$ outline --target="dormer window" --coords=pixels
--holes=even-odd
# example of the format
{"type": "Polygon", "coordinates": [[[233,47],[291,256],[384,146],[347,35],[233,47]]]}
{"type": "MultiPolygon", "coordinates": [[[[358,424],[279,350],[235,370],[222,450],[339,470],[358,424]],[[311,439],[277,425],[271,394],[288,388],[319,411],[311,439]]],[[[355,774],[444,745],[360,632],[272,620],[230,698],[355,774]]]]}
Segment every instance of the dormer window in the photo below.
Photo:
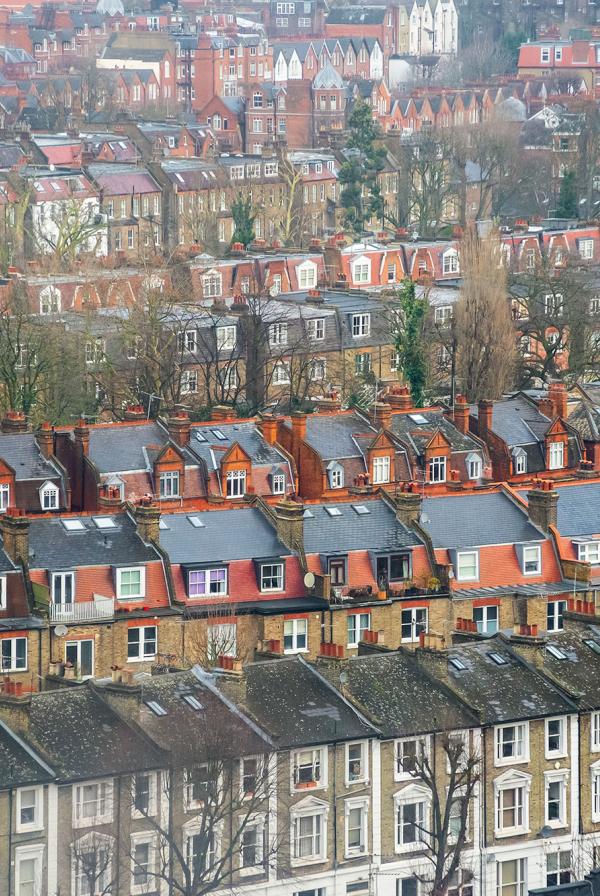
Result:
{"type": "Polygon", "coordinates": [[[215,595],[223,595],[227,594],[227,569],[223,567],[200,570],[190,570],[188,574],[188,594],[190,598],[196,598],[207,597],[215,595]]]}
{"type": "Polygon", "coordinates": [[[456,578],[458,582],[477,581],[479,578],[479,556],[477,551],[465,551],[457,553],[456,560],[456,578]]]}
{"type": "Polygon", "coordinates": [[[160,473],[159,481],[160,499],[166,499],[180,496],[180,475],[178,471],[165,471],[160,473]]]}
{"type": "Polygon", "coordinates": [[[145,595],[145,567],[136,567],[134,568],[120,568],[116,570],[116,584],[117,598],[126,600],[143,598],[145,595]]]}
{"type": "Polygon", "coordinates": [[[56,510],[59,506],[59,488],[53,483],[47,482],[42,485],[39,491],[41,508],[44,510],[56,510]]]}
{"type": "Polygon", "coordinates": [[[275,472],[271,474],[271,479],[272,493],[275,495],[281,495],[285,494],[285,485],[286,487],[285,475],[281,472],[275,472]]]}
{"type": "Polygon", "coordinates": [[[445,456],[440,456],[431,458],[428,465],[429,481],[433,483],[442,483],[446,481],[446,474],[447,460],[445,456]]]}
{"type": "Polygon", "coordinates": [[[344,471],[342,466],[338,463],[332,462],[327,469],[329,484],[330,489],[339,489],[344,487],[344,471]]]}
{"type": "Polygon", "coordinates": [[[226,496],[228,499],[244,497],[243,496],[246,490],[246,470],[233,470],[226,473],[226,496]]]}
{"type": "Polygon", "coordinates": [[[453,249],[448,249],[443,255],[443,272],[445,275],[450,274],[459,274],[459,265],[458,252],[453,249]]]}
{"type": "Polygon", "coordinates": [[[365,337],[370,335],[370,313],[358,313],[352,315],[352,337],[365,337]]]}
{"type": "Polygon", "coordinates": [[[383,457],[377,457],[373,459],[373,483],[376,484],[390,483],[390,469],[391,465],[389,456],[385,456],[383,457]]]}
{"type": "Polygon", "coordinates": [[[472,453],[467,456],[466,464],[469,480],[476,480],[480,478],[482,474],[482,461],[479,455],[472,453]]]}
{"type": "Polygon", "coordinates": [[[284,566],[283,562],[273,562],[260,565],[260,592],[283,591],[284,585],[284,566]]]}
{"type": "Polygon", "coordinates": [[[555,442],[549,444],[549,451],[548,466],[550,470],[562,469],[564,466],[564,442],[555,442]]]}
{"type": "Polygon", "coordinates": [[[10,504],[10,485],[8,484],[4,483],[0,485],[0,512],[5,512],[10,504]]]}
{"type": "Polygon", "coordinates": [[[527,473],[527,455],[523,449],[518,448],[513,451],[513,463],[514,471],[515,475],[527,473]]]}

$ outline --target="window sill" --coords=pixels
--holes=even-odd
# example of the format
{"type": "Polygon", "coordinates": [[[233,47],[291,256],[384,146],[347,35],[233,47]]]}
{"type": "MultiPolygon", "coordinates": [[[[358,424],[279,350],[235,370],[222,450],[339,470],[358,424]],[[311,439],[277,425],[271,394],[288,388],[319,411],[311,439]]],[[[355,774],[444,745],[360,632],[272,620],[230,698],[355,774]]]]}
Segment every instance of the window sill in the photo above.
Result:
{"type": "Polygon", "coordinates": [[[300,867],[306,865],[313,865],[325,863],[327,860],[327,856],[310,857],[292,858],[290,863],[292,867],[300,867]]]}
{"type": "Polygon", "coordinates": [[[501,839],[518,836],[522,836],[531,833],[529,828],[518,827],[514,828],[499,830],[495,830],[494,835],[496,839],[501,839]]]}
{"type": "Polygon", "coordinates": [[[344,852],[344,860],[350,860],[363,857],[366,855],[366,850],[363,846],[359,849],[357,848],[344,852]]]}
{"type": "Polygon", "coordinates": [[[249,867],[241,867],[237,870],[240,877],[255,877],[263,875],[266,873],[265,869],[263,865],[257,865],[249,867]]]}
{"type": "Polygon", "coordinates": [[[40,832],[44,830],[43,824],[35,822],[37,823],[26,824],[22,825],[17,824],[15,829],[17,833],[31,833],[40,832]]]}
{"type": "Polygon", "coordinates": [[[290,649],[284,650],[284,655],[289,655],[302,654],[309,653],[309,652],[308,648],[303,648],[301,649],[290,649]]]}
{"type": "Polygon", "coordinates": [[[500,759],[496,758],[494,762],[494,767],[503,767],[521,764],[529,763],[530,759],[529,756],[520,758],[512,757],[502,758],[500,759]]]}
{"type": "Polygon", "coordinates": [[[127,663],[138,663],[156,661],[156,653],[155,655],[140,657],[127,657],[127,663]]]}

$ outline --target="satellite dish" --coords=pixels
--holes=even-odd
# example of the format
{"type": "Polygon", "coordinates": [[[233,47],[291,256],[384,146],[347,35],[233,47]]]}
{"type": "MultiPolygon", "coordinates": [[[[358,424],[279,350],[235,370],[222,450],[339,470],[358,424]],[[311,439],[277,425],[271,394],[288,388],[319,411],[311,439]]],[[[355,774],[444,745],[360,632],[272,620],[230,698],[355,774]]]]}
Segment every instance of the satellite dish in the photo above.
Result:
{"type": "Polygon", "coordinates": [[[68,632],[68,628],[64,625],[60,625],[56,626],[55,630],[55,634],[59,637],[61,637],[65,636],[68,632]]]}
{"type": "Polygon", "coordinates": [[[304,577],[304,585],[309,589],[313,588],[315,584],[315,575],[311,572],[307,572],[304,577]]]}

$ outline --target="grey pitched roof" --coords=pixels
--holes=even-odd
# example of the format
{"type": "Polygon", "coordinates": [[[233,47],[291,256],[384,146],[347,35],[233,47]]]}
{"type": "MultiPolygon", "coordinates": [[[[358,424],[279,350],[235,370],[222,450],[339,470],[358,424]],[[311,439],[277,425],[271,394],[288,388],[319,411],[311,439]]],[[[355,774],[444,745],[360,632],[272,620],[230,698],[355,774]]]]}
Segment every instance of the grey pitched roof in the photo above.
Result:
{"type": "Polygon", "coordinates": [[[321,89],[342,88],[344,84],[343,80],[337,71],[333,67],[328,60],[326,64],[318,73],[313,82],[313,89],[321,89]]]}
{"type": "Polygon", "coordinates": [[[306,553],[342,553],[355,550],[365,550],[382,551],[418,545],[420,542],[414,533],[396,520],[395,513],[383,500],[370,500],[362,501],[358,496],[353,503],[329,503],[321,505],[307,504],[304,522],[304,544],[306,553]],[[327,508],[336,508],[341,515],[332,516],[327,512],[327,508]],[[367,508],[368,513],[356,513],[355,506],[367,508]]]}
{"type": "Polygon", "coordinates": [[[154,421],[143,425],[94,427],[90,428],[89,456],[101,473],[147,470],[148,464],[143,449],[150,445],[164,446],[168,440],[168,435],[164,428],[154,421]]]}
{"type": "Polygon", "coordinates": [[[20,434],[0,434],[0,456],[15,472],[16,480],[56,478],[59,474],[54,465],[41,454],[33,433],[24,433],[20,434]]]}
{"type": "MultiPolygon", "coordinates": [[[[278,660],[253,663],[246,667],[247,685],[242,704],[258,723],[272,738],[279,748],[284,748],[362,738],[373,735],[374,729],[326,683],[318,673],[297,656],[278,660]]],[[[221,685],[227,694],[227,683],[221,685]]]]}
{"type": "Polygon", "coordinates": [[[441,411],[429,411],[420,409],[417,414],[393,414],[391,420],[391,430],[404,441],[409,443],[417,453],[421,454],[435,431],[440,430],[448,440],[452,448],[457,451],[474,451],[481,452],[481,445],[470,436],[462,433],[447,419],[441,411]],[[419,422],[421,417],[426,422],[419,422]]]}
{"type": "MultiPolygon", "coordinates": [[[[537,407],[522,394],[518,394],[493,403],[492,430],[499,436],[511,447],[542,442],[551,421],[539,411],[537,407]]],[[[478,417],[478,408],[474,407],[471,412],[478,417]]]]}
{"type": "Polygon", "coordinates": [[[559,496],[557,514],[557,527],[562,536],[571,537],[585,535],[600,534],[600,483],[593,481],[585,484],[556,488],[559,496]]]}
{"type": "MultiPolygon", "coordinates": [[[[96,526],[92,517],[79,517],[84,527],[83,531],[67,531],[60,518],[51,518],[33,519],[30,525],[29,541],[30,553],[30,564],[32,568],[55,570],[83,566],[108,566],[141,563],[157,560],[159,555],[154,548],[145,544],[138,535],[133,520],[126,514],[111,515],[115,523],[115,528],[101,529],[96,526]]],[[[109,514],[97,514],[97,516],[106,516],[109,514]]]]}
{"type": "Polygon", "coordinates": [[[308,415],[306,419],[306,440],[321,456],[325,460],[349,457],[361,457],[361,452],[353,436],[360,434],[371,433],[371,439],[375,438],[376,431],[367,423],[355,414],[330,416],[308,415]]]}
{"type": "Polygon", "coordinates": [[[425,498],[423,502],[424,526],[432,538],[434,547],[453,549],[498,544],[509,544],[541,540],[545,537],[528,519],[526,512],[518,507],[509,497],[500,492],[425,498]]]}
{"type": "Polygon", "coordinates": [[[451,686],[472,708],[480,713],[483,724],[493,724],[517,720],[563,714],[574,711],[574,705],[550,682],[527,665],[499,638],[491,638],[484,643],[463,645],[452,648],[440,657],[440,661],[445,663],[451,686]],[[458,658],[466,668],[460,671],[449,660],[453,657],[458,658]],[[493,658],[493,653],[507,660],[505,664],[498,664],[493,658]]]}
{"type": "Polygon", "coordinates": [[[569,629],[551,634],[546,643],[557,647],[565,654],[565,659],[560,659],[543,647],[539,651],[542,663],[538,668],[563,686],[567,692],[580,700],[580,709],[600,709],[600,691],[598,687],[598,679],[600,675],[600,655],[586,641],[595,643],[600,650],[600,631],[596,625],[581,630],[569,629]]]}
{"type": "Polygon", "coordinates": [[[39,784],[44,783],[52,779],[51,771],[37,758],[35,754],[27,744],[0,722],[0,790],[31,784],[39,784]]]}
{"type": "Polygon", "coordinates": [[[347,678],[344,684],[344,694],[357,704],[384,736],[407,736],[426,733],[435,730],[453,730],[473,727],[479,724],[477,716],[436,679],[429,675],[412,652],[401,650],[393,653],[350,658],[342,664],[333,666],[322,664],[319,669],[335,686],[339,687],[340,673],[344,672],[347,678]]]}
{"type": "Polygon", "coordinates": [[[234,443],[238,443],[250,458],[253,464],[260,466],[279,465],[288,461],[283,454],[265,440],[254,422],[231,424],[213,424],[209,426],[196,427],[192,429],[189,445],[189,450],[204,460],[208,470],[212,470],[214,466],[210,450],[211,446],[217,447],[220,451],[229,449],[234,443]],[[221,432],[226,438],[222,440],[215,438],[214,430],[221,432]],[[205,442],[198,441],[196,433],[202,434],[209,441],[205,442]]]}
{"type": "Polygon", "coordinates": [[[165,762],[162,754],[104,703],[89,685],[75,689],[64,689],[32,695],[28,740],[54,768],[60,779],[66,780],[105,776],[140,769],[160,767],[165,762]]]}
{"type": "Polygon", "coordinates": [[[274,529],[260,511],[254,508],[216,510],[183,514],[172,514],[161,517],[166,528],[160,530],[160,546],[166,550],[173,563],[197,563],[239,560],[290,555],[290,550],[280,542],[274,529]],[[197,527],[189,520],[198,520],[204,525],[197,527]]]}

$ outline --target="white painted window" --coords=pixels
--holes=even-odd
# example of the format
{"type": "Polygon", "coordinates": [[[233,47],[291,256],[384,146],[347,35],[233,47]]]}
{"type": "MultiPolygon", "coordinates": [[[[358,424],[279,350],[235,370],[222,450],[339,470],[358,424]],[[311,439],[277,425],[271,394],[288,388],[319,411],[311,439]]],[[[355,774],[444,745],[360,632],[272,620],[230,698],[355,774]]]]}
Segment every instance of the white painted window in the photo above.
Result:
{"type": "Polygon", "coordinates": [[[1,672],[8,672],[25,671],[27,668],[27,657],[28,653],[26,637],[16,637],[14,638],[4,638],[0,639],[1,662],[1,672]]]}
{"type": "Polygon", "coordinates": [[[273,591],[282,591],[284,586],[284,563],[269,563],[267,564],[262,564],[260,568],[260,589],[262,592],[273,591]]]}
{"type": "Polygon", "coordinates": [[[495,634],[498,630],[498,605],[490,606],[473,607],[473,619],[476,623],[478,632],[486,634],[495,634]]]}
{"type": "Polygon", "coordinates": [[[246,470],[229,470],[226,475],[226,497],[230,499],[242,497],[245,493],[246,489],[246,470]]]}
{"type": "Polygon", "coordinates": [[[565,772],[550,771],[544,773],[545,785],[545,823],[553,828],[557,828],[564,827],[567,822],[567,784],[565,772]]]}
{"type": "Polygon", "coordinates": [[[549,445],[549,470],[563,469],[564,465],[564,442],[554,442],[549,445]]]}
{"type": "Polygon", "coordinates": [[[369,313],[358,313],[352,315],[352,336],[356,338],[359,337],[366,337],[370,335],[370,329],[371,317],[369,313]]]}
{"type": "Polygon", "coordinates": [[[456,568],[456,578],[458,582],[471,581],[477,581],[479,578],[479,555],[477,551],[462,551],[457,553],[456,568]]]}
{"type": "Polygon", "coordinates": [[[384,456],[382,457],[375,457],[373,460],[373,480],[374,484],[390,483],[390,456],[384,456]]]}
{"type": "Polygon", "coordinates": [[[308,624],[306,619],[302,618],[284,619],[284,653],[288,654],[295,653],[307,652],[308,648],[307,643],[307,638],[308,624]]]}
{"type": "Polygon", "coordinates": [[[304,865],[309,862],[325,861],[327,854],[327,815],[326,806],[320,808],[311,808],[307,810],[294,810],[292,814],[292,865],[304,865]]]}
{"type": "Polygon", "coordinates": [[[512,836],[524,832],[528,829],[529,817],[529,790],[531,782],[530,776],[519,773],[508,772],[494,782],[495,800],[495,837],[512,836]]]}
{"type": "Polygon", "coordinates": [[[313,749],[300,750],[294,753],[292,758],[293,774],[292,784],[294,789],[303,789],[307,786],[325,786],[327,782],[327,775],[326,752],[325,748],[318,747],[313,749]]]}
{"type": "Polygon", "coordinates": [[[365,740],[359,742],[346,744],[345,750],[346,758],[346,785],[349,786],[354,784],[363,783],[368,780],[368,744],[365,740]]]}
{"type": "Polygon", "coordinates": [[[509,860],[496,862],[497,874],[497,881],[496,896],[526,896],[528,887],[527,876],[527,859],[523,858],[509,860]]]}
{"type": "Polygon", "coordinates": [[[427,830],[429,830],[430,796],[426,788],[414,785],[405,788],[394,798],[396,814],[396,851],[402,851],[421,848],[427,839],[427,830]]]}
{"type": "Polygon", "coordinates": [[[467,469],[469,480],[478,480],[482,474],[482,459],[476,454],[473,453],[468,455],[467,460],[467,469]]]}
{"type": "Polygon", "coordinates": [[[0,485],[0,512],[4,512],[10,505],[10,485],[6,483],[0,485]]]}
{"type": "Polygon", "coordinates": [[[350,613],[347,617],[347,647],[352,648],[357,647],[359,642],[362,638],[364,632],[370,629],[370,612],[362,612],[360,613],[350,613]]]}
{"type": "Polygon", "coordinates": [[[39,493],[41,506],[43,510],[49,510],[58,509],[59,503],[59,490],[57,486],[47,481],[41,488],[39,493]]]}
{"type": "Polygon", "coordinates": [[[398,781],[405,780],[413,780],[418,773],[419,764],[429,751],[429,740],[425,737],[419,738],[407,738],[396,740],[394,747],[395,754],[394,769],[394,780],[398,781]]]}
{"type": "Polygon", "coordinates": [[[453,249],[449,249],[443,255],[443,274],[459,274],[459,263],[458,252],[453,249]]]}
{"type": "Polygon", "coordinates": [[[274,474],[272,478],[272,493],[281,495],[285,493],[285,475],[280,473],[278,474],[274,474]]]}
{"type": "Polygon", "coordinates": [[[195,394],[198,390],[198,374],[196,370],[186,370],[181,373],[180,384],[181,382],[181,394],[195,394]]]}
{"type": "Polygon", "coordinates": [[[116,571],[117,599],[128,599],[143,598],[145,595],[145,567],[133,567],[131,568],[118,568],[116,571]]]}
{"type": "Polygon", "coordinates": [[[203,298],[219,298],[222,294],[222,275],[218,272],[211,272],[211,273],[204,275],[202,279],[203,289],[203,298]]]}
{"type": "Polygon", "coordinates": [[[403,643],[418,643],[421,632],[427,632],[428,628],[428,608],[411,607],[411,608],[402,610],[401,615],[401,639],[403,643]]]}
{"type": "Polygon", "coordinates": [[[160,498],[165,498],[178,497],[180,493],[180,473],[177,471],[165,471],[160,473],[159,484],[160,498]]]}
{"type": "Polygon", "coordinates": [[[345,801],[344,809],[345,833],[345,857],[350,858],[365,854],[367,847],[368,800],[364,798],[359,799],[350,799],[345,801]]]}
{"type": "Polygon", "coordinates": [[[539,575],[541,572],[541,546],[538,545],[523,546],[522,563],[522,571],[524,575],[539,575]]]}
{"type": "Polygon", "coordinates": [[[135,626],[128,629],[128,646],[127,655],[128,661],[143,661],[152,659],[156,656],[157,650],[157,626],[135,626]]]}
{"type": "Polygon", "coordinates": [[[234,349],[236,344],[236,326],[224,326],[216,328],[217,348],[219,352],[225,350],[229,351],[234,349]]]}
{"type": "Polygon", "coordinates": [[[130,853],[131,858],[130,889],[132,896],[138,896],[156,890],[156,853],[153,834],[144,833],[132,834],[130,853]]]}
{"type": "Polygon", "coordinates": [[[273,385],[285,385],[290,383],[290,370],[288,365],[284,362],[279,362],[274,365],[272,379],[273,385]]]}
{"type": "Polygon", "coordinates": [[[325,318],[307,320],[306,325],[308,338],[312,341],[320,341],[324,339],[325,322],[325,318]]]}
{"type": "Polygon", "coordinates": [[[593,542],[577,543],[578,553],[578,559],[581,561],[588,562],[592,565],[596,565],[600,564],[600,541],[591,541],[593,542]]]}
{"type": "Polygon", "coordinates": [[[42,844],[34,846],[21,846],[16,848],[14,861],[15,877],[15,896],[39,896],[44,892],[43,881],[43,856],[44,848],[42,844]]]}
{"type": "Polygon", "coordinates": [[[113,815],[113,782],[109,780],[78,784],[73,787],[73,827],[91,826],[112,821],[113,815]]]}
{"type": "Polygon", "coordinates": [[[317,267],[314,263],[306,261],[297,267],[299,288],[302,289],[315,288],[317,281],[317,267]]]}
{"type": "Polygon", "coordinates": [[[20,833],[42,830],[44,826],[43,819],[43,798],[44,790],[42,786],[22,788],[17,789],[16,812],[16,830],[20,833]]]}
{"type": "Polygon", "coordinates": [[[287,323],[276,323],[269,326],[269,341],[271,345],[276,346],[287,345],[288,339],[288,327],[287,323]]]}
{"type": "Polygon", "coordinates": [[[358,259],[352,263],[352,278],[354,283],[363,284],[368,284],[371,280],[371,261],[367,258],[363,257],[363,258],[358,259]]]}
{"type": "Polygon", "coordinates": [[[495,731],[495,762],[496,766],[510,764],[517,762],[525,762],[529,761],[529,750],[528,727],[527,723],[516,723],[511,725],[496,726],[495,731]]]}
{"type": "Polygon", "coordinates": [[[429,482],[446,482],[447,458],[443,456],[430,458],[428,466],[429,476],[429,482]]]}
{"type": "Polygon", "coordinates": [[[581,258],[588,260],[593,259],[594,255],[594,239],[583,239],[579,241],[579,253],[581,258]]]}

